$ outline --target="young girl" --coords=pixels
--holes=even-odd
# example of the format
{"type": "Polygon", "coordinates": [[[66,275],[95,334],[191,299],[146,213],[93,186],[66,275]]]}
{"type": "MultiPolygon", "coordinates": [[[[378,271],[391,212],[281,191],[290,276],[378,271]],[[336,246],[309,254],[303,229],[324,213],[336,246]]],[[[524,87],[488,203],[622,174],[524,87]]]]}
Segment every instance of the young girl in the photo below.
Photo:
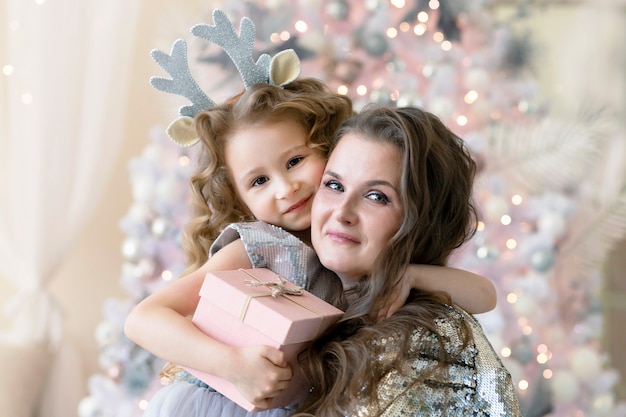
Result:
{"type": "Polygon", "coordinates": [[[445,127],[436,116],[415,108],[390,109],[373,107],[348,120],[340,129],[312,209],[312,242],[323,265],[336,272],[351,295],[351,302],[341,322],[306,351],[303,369],[309,373],[312,389],[301,411],[324,417],[370,416],[484,416],[517,417],[521,415],[512,379],[474,318],[453,304],[447,294],[416,291],[402,308],[385,320],[376,322],[370,317],[391,289],[406,278],[404,272],[410,263],[444,265],[451,252],[472,236],[476,225],[472,196],[472,188],[475,166],[461,139],[445,127]]]}
{"type": "MultiPolygon", "coordinates": [[[[266,407],[274,396],[287,385],[292,373],[281,352],[265,346],[235,348],[221,344],[200,332],[189,320],[199,301],[199,290],[207,271],[267,267],[324,299],[342,307],[341,300],[342,287],[336,276],[321,268],[312,249],[307,244],[310,240],[311,205],[325,166],[325,157],[333,130],[352,113],[349,99],[330,92],[318,80],[297,80],[283,88],[260,84],[252,86],[234,102],[215,107],[196,116],[196,125],[203,145],[202,170],[193,178],[194,206],[198,215],[188,228],[187,245],[195,270],[150,296],[136,306],[127,319],[126,332],[130,339],[167,361],[217,375],[231,381],[249,401],[260,407],[266,407]],[[210,251],[209,247],[221,225],[236,220],[242,222],[229,227],[218,237],[210,251]]],[[[459,304],[476,313],[492,309],[492,284],[486,279],[467,272],[435,266],[415,265],[410,268],[409,285],[397,287],[399,292],[411,287],[447,290],[459,304]]],[[[177,381],[160,390],[152,400],[147,415],[247,415],[244,410],[202,384],[196,385],[187,381],[177,381]]],[[[286,415],[287,410],[269,410],[259,415],[286,415]]],[[[407,295],[399,295],[401,305],[407,295]]]]}

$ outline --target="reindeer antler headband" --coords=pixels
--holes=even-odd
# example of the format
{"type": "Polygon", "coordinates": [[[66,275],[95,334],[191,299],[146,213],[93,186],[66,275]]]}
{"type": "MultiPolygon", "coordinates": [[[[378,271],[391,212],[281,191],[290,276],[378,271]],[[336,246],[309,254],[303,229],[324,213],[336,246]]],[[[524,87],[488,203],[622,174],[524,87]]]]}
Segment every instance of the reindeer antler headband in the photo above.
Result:
{"type": "MultiPolygon", "coordinates": [[[[222,48],[231,58],[242,78],[246,89],[252,85],[259,83],[267,83],[278,86],[284,86],[297,78],[300,72],[300,61],[295,52],[291,49],[281,51],[272,58],[266,54],[261,55],[255,63],[252,57],[255,34],[255,25],[247,16],[241,19],[239,37],[224,11],[215,9],[212,13],[214,26],[203,24],[196,25],[191,28],[191,34],[214,43],[222,48]]],[[[173,43],[171,55],[156,49],[151,51],[151,57],[173,78],[151,77],[150,84],[158,90],[183,96],[193,103],[179,108],[179,117],[168,126],[167,132],[171,139],[181,146],[192,146],[200,140],[193,126],[193,119],[197,114],[214,106],[214,101],[204,93],[192,77],[187,61],[187,49],[185,40],[179,39],[173,43]]]]}

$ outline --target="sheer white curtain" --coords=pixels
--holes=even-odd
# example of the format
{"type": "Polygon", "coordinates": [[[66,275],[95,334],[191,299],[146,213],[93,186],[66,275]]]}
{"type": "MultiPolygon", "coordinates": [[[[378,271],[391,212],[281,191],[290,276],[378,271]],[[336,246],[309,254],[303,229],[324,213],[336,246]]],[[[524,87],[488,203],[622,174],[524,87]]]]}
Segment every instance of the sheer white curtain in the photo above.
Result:
{"type": "MultiPolygon", "coordinates": [[[[130,109],[126,105],[140,0],[0,0],[0,279],[7,279],[16,294],[5,307],[13,321],[7,333],[0,335],[0,342],[21,345],[42,343],[50,346],[55,354],[48,378],[41,408],[45,417],[63,417],[76,415],[76,404],[85,390],[80,360],[76,360],[76,349],[63,338],[61,309],[48,291],[48,284],[92,214],[115,162],[130,109]]],[[[35,381],[47,377],[34,374],[35,381]]]]}
{"type": "Polygon", "coordinates": [[[49,282],[91,215],[115,161],[129,110],[125,105],[140,0],[0,0],[0,94],[0,278],[8,280],[18,293],[7,305],[15,324],[2,339],[16,344],[42,342],[57,346],[62,340],[62,322],[59,308],[47,290],[49,282]]]}

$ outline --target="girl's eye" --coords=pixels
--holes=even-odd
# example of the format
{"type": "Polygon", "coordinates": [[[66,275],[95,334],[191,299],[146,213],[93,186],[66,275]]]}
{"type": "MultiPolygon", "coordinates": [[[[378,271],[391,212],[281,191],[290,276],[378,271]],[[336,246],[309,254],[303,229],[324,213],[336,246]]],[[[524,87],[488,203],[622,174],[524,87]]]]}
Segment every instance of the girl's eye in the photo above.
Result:
{"type": "Polygon", "coordinates": [[[299,156],[297,157],[292,158],[288,161],[287,166],[289,168],[291,168],[299,164],[304,158],[305,157],[299,156]]]}
{"type": "Polygon", "coordinates": [[[267,177],[263,176],[259,177],[258,177],[253,180],[252,185],[253,187],[262,185],[268,181],[269,180],[267,177]]]}
{"type": "Polygon", "coordinates": [[[372,201],[379,203],[389,203],[390,201],[388,197],[383,193],[375,191],[372,191],[366,195],[366,199],[367,198],[372,201]]]}
{"type": "Polygon", "coordinates": [[[331,190],[338,191],[344,191],[344,189],[340,182],[339,182],[335,180],[328,180],[323,183],[324,187],[331,190]]]}

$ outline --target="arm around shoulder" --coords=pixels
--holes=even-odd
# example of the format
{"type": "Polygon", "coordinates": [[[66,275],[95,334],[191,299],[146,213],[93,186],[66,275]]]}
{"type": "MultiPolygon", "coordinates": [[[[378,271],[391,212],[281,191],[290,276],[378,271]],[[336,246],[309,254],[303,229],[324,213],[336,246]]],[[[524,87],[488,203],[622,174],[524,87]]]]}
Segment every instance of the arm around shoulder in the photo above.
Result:
{"type": "Polygon", "coordinates": [[[415,265],[411,264],[407,271],[414,288],[430,291],[446,291],[452,298],[454,303],[470,313],[475,314],[485,313],[494,309],[497,301],[497,296],[494,284],[488,279],[480,275],[464,270],[445,266],[427,265],[415,265]]]}

